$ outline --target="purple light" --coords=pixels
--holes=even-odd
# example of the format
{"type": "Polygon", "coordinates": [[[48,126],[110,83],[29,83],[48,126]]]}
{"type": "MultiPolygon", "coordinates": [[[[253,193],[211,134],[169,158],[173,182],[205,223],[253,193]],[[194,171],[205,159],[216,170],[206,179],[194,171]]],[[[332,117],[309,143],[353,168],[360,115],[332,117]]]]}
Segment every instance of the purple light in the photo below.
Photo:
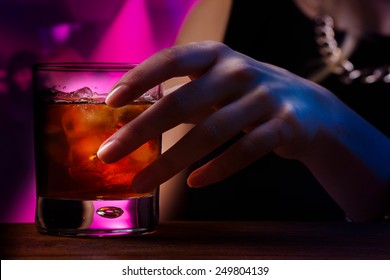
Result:
{"type": "Polygon", "coordinates": [[[15,206],[7,215],[1,217],[1,222],[8,223],[18,223],[33,222],[35,218],[35,202],[36,204],[35,181],[34,170],[32,170],[30,175],[26,179],[26,181],[23,187],[23,192],[19,194],[17,199],[14,199],[13,204],[14,202],[15,206]]]}
{"type": "Polygon", "coordinates": [[[59,44],[62,44],[67,41],[70,35],[72,27],[71,24],[67,23],[64,23],[56,25],[51,29],[52,36],[55,42],[59,44]]]}
{"type": "MultiPolygon", "coordinates": [[[[126,229],[130,227],[136,227],[137,221],[133,220],[134,218],[128,211],[124,211],[124,212],[120,217],[114,218],[108,218],[98,215],[95,210],[93,214],[93,219],[92,224],[88,227],[91,229],[105,229],[109,228],[113,229],[126,229]]],[[[125,201],[114,201],[116,207],[120,207],[124,209],[131,209],[136,207],[132,204],[136,204],[136,201],[127,200],[125,201]]],[[[94,209],[98,209],[107,206],[111,206],[109,201],[93,201],[94,209]]]]}
{"type": "Polygon", "coordinates": [[[169,0],[159,1],[130,0],[125,3],[115,19],[105,33],[90,57],[91,61],[131,62],[140,62],[157,51],[166,47],[172,46],[175,40],[184,19],[190,9],[197,0],[190,0],[182,1],[179,6],[176,1],[169,0]]]}

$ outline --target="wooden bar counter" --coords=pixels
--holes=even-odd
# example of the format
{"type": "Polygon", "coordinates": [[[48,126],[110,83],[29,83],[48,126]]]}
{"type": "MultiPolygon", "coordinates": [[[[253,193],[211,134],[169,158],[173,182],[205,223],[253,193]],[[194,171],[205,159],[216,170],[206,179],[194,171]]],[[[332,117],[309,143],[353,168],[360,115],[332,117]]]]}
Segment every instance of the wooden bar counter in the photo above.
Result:
{"type": "Polygon", "coordinates": [[[47,236],[39,234],[33,224],[0,224],[1,259],[21,259],[25,260],[38,259],[42,260],[53,259],[73,260],[84,259],[122,260],[143,259],[163,259],[167,260],[210,259],[218,260],[225,259],[285,259],[309,260],[314,259],[347,259],[351,260],[364,259],[390,259],[390,223],[344,223],[322,222],[236,222],[222,221],[210,222],[178,221],[161,223],[157,231],[151,235],[104,238],[68,237],[47,236]]]}

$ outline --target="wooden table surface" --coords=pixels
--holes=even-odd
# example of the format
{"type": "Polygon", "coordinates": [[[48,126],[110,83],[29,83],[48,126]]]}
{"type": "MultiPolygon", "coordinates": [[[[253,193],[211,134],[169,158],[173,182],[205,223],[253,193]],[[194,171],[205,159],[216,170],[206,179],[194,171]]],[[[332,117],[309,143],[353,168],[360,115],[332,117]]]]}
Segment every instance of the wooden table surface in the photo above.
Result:
{"type": "Polygon", "coordinates": [[[151,235],[105,238],[67,237],[48,236],[37,233],[33,224],[0,224],[1,259],[22,259],[26,260],[35,259],[70,259],[74,260],[83,259],[123,260],[142,259],[186,260],[191,259],[219,260],[224,259],[299,259],[303,260],[318,259],[346,259],[350,260],[363,259],[390,259],[390,223],[370,223],[366,224],[315,222],[230,222],[223,221],[212,222],[177,222],[161,223],[157,231],[151,235]]]}

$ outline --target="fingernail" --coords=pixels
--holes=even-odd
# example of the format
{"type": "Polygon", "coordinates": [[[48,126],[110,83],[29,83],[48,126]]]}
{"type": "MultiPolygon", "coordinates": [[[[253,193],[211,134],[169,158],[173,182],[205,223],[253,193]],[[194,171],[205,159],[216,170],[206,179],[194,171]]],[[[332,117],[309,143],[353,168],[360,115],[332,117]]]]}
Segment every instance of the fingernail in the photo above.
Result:
{"type": "Polygon", "coordinates": [[[118,93],[123,91],[124,89],[124,85],[120,84],[113,88],[107,96],[105,100],[106,104],[115,105],[115,97],[118,93]]]}
{"type": "Polygon", "coordinates": [[[204,172],[196,170],[195,171],[191,173],[187,180],[187,184],[191,187],[194,188],[201,187],[207,185],[207,179],[204,173],[204,172]]]}
{"type": "Polygon", "coordinates": [[[118,142],[113,139],[111,140],[109,140],[102,144],[97,152],[97,155],[99,159],[105,163],[108,163],[116,161],[117,153],[116,151],[118,146],[118,142]]]}

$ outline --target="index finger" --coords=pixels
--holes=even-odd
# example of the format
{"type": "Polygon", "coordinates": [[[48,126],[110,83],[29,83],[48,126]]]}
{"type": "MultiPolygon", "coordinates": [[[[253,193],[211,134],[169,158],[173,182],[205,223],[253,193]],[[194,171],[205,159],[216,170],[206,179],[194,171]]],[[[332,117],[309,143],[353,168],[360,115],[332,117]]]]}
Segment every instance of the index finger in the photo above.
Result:
{"type": "Polygon", "coordinates": [[[200,75],[206,71],[213,63],[216,59],[221,48],[226,48],[222,44],[215,42],[208,41],[204,42],[192,43],[165,49],[158,52],[125,74],[115,85],[106,99],[106,103],[110,106],[115,107],[120,107],[125,105],[140,96],[148,90],[169,79],[174,77],[185,76],[190,76],[195,77],[200,75]]]}

